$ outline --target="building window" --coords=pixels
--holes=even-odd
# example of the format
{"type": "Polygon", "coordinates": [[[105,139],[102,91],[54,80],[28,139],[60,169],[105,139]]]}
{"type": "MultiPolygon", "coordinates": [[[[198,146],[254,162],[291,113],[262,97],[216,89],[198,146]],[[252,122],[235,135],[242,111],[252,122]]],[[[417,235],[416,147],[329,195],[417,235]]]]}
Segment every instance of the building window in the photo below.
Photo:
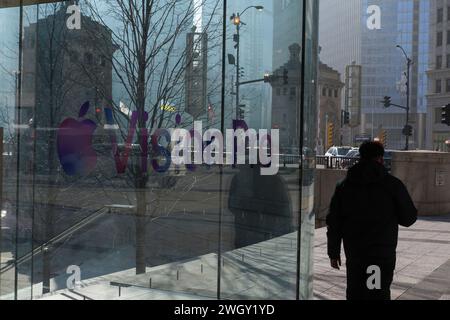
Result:
{"type": "Polygon", "coordinates": [[[338,89],[335,89],[334,92],[334,97],[337,98],[339,97],[339,94],[338,89]]]}
{"type": "Polygon", "coordinates": [[[443,22],[444,10],[443,8],[438,8],[437,13],[437,23],[441,23],[443,22]]]}
{"type": "Polygon", "coordinates": [[[447,21],[450,21],[450,6],[448,6],[447,9],[447,21]]]}
{"type": "Polygon", "coordinates": [[[450,30],[447,30],[447,45],[449,45],[450,43],[450,30]]]}
{"type": "Polygon", "coordinates": [[[438,47],[442,46],[443,42],[443,32],[440,31],[438,32],[437,33],[436,46],[438,47]]]}
{"type": "MultiPolygon", "coordinates": [[[[438,55],[437,57],[436,55],[436,69],[441,69],[442,67],[442,55],[438,55]]],[[[448,64],[448,61],[447,62],[448,64]]]]}
{"type": "Polygon", "coordinates": [[[447,54],[446,61],[446,67],[449,68],[450,68],[450,54],[447,54]]]}
{"type": "Polygon", "coordinates": [[[105,67],[106,65],[106,60],[105,55],[104,57],[103,55],[99,57],[99,62],[100,66],[105,67]]]}
{"type": "Polygon", "coordinates": [[[322,96],[326,96],[327,92],[327,89],[324,87],[322,90],[322,96]]]}
{"type": "Polygon", "coordinates": [[[446,79],[446,91],[447,93],[450,92],[450,78],[448,79],[446,79]]]}
{"type": "Polygon", "coordinates": [[[439,78],[439,80],[436,80],[435,87],[435,93],[441,93],[442,91],[442,82],[439,78]]]}

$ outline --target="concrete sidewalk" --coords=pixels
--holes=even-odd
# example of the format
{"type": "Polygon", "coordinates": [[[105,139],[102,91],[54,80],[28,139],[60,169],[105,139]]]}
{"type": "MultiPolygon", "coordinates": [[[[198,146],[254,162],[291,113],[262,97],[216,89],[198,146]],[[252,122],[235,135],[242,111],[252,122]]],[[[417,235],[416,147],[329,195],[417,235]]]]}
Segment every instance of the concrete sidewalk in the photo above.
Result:
{"type": "MultiPolygon", "coordinates": [[[[397,263],[392,290],[392,299],[405,300],[450,300],[450,216],[445,217],[425,218],[420,219],[415,225],[408,229],[404,228],[400,229],[397,253],[397,263]]],[[[326,228],[316,230],[315,238],[314,261],[314,287],[315,299],[322,300],[345,300],[346,280],[345,261],[340,271],[332,270],[329,265],[329,260],[327,256],[326,233],[326,228]]]]}
{"type": "MultiPolygon", "coordinates": [[[[217,273],[217,255],[209,254],[191,260],[149,268],[146,274],[136,276],[133,269],[123,271],[84,281],[82,287],[76,290],[78,297],[66,289],[42,298],[47,299],[80,299],[80,294],[95,300],[112,299],[120,300],[131,299],[214,299],[216,295],[217,273]],[[132,286],[124,286],[120,292],[118,286],[111,286],[110,281],[132,286]]],[[[399,238],[397,266],[392,292],[392,299],[411,300],[450,300],[450,216],[446,217],[421,219],[410,229],[401,228],[399,238]]],[[[296,244],[297,234],[293,233],[285,236],[223,254],[222,277],[222,299],[291,299],[295,296],[296,244]]],[[[315,231],[314,250],[314,298],[318,300],[344,300],[346,287],[345,264],[340,271],[332,270],[326,253],[326,227],[315,231]]]]}

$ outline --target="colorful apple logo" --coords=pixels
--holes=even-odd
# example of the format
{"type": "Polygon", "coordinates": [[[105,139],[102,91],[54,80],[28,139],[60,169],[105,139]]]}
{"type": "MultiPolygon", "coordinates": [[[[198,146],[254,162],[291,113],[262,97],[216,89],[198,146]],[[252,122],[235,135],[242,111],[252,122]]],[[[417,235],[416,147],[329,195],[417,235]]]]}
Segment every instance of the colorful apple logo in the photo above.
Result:
{"type": "Polygon", "coordinates": [[[71,118],[64,120],[59,127],[57,135],[57,149],[60,162],[65,173],[70,176],[81,175],[86,175],[93,171],[96,165],[97,160],[97,156],[92,146],[93,135],[97,127],[96,123],[88,119],[83,119],[90,107],[89,102],[85,102],[80,108],[78,120],[71,118]]]}

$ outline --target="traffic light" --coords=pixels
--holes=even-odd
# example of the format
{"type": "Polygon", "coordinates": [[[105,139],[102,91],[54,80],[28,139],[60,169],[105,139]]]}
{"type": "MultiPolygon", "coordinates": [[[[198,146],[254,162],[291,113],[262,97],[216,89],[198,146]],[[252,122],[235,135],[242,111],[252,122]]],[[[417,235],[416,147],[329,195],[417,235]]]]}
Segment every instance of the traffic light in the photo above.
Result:
{"type": "Polygon", "coordinates": [[[328,123],[327,126],[327,148],[329,148],[333,146],[334,144],[334,124],[332,123],[328,123]]]}
{"type": "Polygon", "coordinates": [[[234,48],[237,49],[239,45],[240,40],[240,36],[238,34],[234,34],[233,36],[233,40],[235,43],[234,48]]]}
{"type": "Polygon", "coordinates": [[[413,127],[410,125],[406,125],[403,130],[403,132],[402,132],[404,136],[411,137],[413,134],[413,127]]]}
{"type": "Polygon", "coordinates": [[[449,126],[450,126],[450,104],[447,105],[442,107],[442,118],[441,123],[446,125],[449,126]]]}
{"type": "Polygon", "coordinates": [[[391,100],[392,98],[388,96],[385,96],[383,102],[385,108],[389,108],[392,105],[391,100]]]}
{"type": "Polygon", "coordinates": [[[287,69],[285,67],[283,70],[283,82],[286,86],[288,84],[289,76],[288,78],[288,73],[289,73],[287,69]]]}
{"type": "Polygon", "coordinates": [[[344,111],[342,111],[342,120],[344,125],[349,125],[350,123],[350,112],[344,111]]]}
{"type": "Polygon", "coordinates": [[[240,77],[244,77],[245,75],[245,68],[244,67],[240,67],[239,74],[240,77]]]}

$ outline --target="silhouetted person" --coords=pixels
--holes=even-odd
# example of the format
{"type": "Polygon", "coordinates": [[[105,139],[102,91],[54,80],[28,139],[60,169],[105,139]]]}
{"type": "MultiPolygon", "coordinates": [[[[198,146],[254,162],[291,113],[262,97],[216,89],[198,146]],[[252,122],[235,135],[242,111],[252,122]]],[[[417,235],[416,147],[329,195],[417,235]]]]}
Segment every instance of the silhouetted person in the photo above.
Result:
{"type": "Polygon", "coordinates": [[[384,148],[380,143],[372,142],[365,142],[360,149],[360,162],[350,169],[345,180],[337,186],[331,202],[330,211],[327,217],[328,233],[328,254],[333,268],[338,269],[341,265],[340,253],[342,240],[346,257],[347,279],[347,300],[391,300],[390,287],[392,283],[396,260],[396,251],[398,239],[398,225],[409,227],[417,221],[417,211],[406,188],[402,182],[388,173],[384,166],[384,148]],[[370,267],[375,266],[379,268],[380,282],[376,281],[378,272],[370,267]]]}
{"type": "Polygon", "coordinates": [[[230,187],[228,205],[235,218],[235,248],[241,248],[261,242],[290,233],[295,231],[293,224],[291,203],[287,184],[278,175],[274,176],[262,176],[260,170],[260,166],[254,165],[238,165],[239,172],[234,175],[230,187]]]}

